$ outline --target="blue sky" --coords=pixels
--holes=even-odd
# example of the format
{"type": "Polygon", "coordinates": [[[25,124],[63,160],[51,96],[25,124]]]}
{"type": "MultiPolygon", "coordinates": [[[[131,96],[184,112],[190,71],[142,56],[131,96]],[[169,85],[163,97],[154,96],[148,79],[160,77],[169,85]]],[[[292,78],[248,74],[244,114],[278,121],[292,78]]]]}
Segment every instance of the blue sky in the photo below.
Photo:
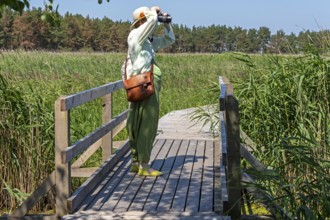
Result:
{"type": "MultiPolygon", "coordinates": [[[[241,27],[245,29],[255,28],[257,29],[262,26],[266,26],[274,33],[278,30],[282,29],[287,34],[293,33],[297,34],[301,31],[309,30],[314,31],[318,31],[324,29],[330,29],[330,0],[234,0],[180,0],[176,1],[154,0],[110,0],[109,3],[104,0],[103,4],[99,5],[96,0],[54,0],[54,5],[59,5],[59,11],[62,15],[67,11],[73,14],[80,14],[84,16],[88,15],[93,18],[100,18],[107,17],[115,21],[131,21],[131,14],[134,9],[141,6],[150,6],[159,5],[163,11],[172,15],[173,19],[173,23],[186,25],[190,27],[194,26],[225,25],[228,27],[241,27]]],[[[43,0],[30,0],[31,7],[44,7],[43,0]]]]}

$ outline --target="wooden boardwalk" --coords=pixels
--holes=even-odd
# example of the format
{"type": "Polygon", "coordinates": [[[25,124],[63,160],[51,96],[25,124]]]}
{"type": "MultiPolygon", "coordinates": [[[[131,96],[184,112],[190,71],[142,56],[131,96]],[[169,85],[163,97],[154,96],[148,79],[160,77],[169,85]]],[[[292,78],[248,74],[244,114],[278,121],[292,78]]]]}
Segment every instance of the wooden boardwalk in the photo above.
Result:
{"type": "Polygon", "coordinates": [[[215,213],[220,209],[216,204],[220,204],[220,170],[219,141],[213,138],[213,135],[207,132],[201,125],[191,121],[189,116],[193,109],[188,109],[169,113],[160,120],[159,127],[160,132],[155,141],[151,157],[151,163],[152,167],[162,171],[164,175],[156,178],[152,177],[142,177],[134,173],[128,172],[131,165],[129,151],[125,156],[120,159],[115,168],[106,177],[81,204],[78,211],[70,215],[63,216],[63,219],[231,219],[228,217],[222,217],[215,213]]]}
{"type": "MultiPolygon", "coordinates": [[[[17,218],[24,218],[33,207],[54,187],[55,191],[55,201],[56,215],[42,216],[46,219],[100,219],[235,219],[241,218],[241,176],[240,161],[241,155],[254,166],[260,164],[240,142],[239,115],[239,102],[233,95],[233,89],[226,77],[218,77],[221,90],[219,98],[220,109],[217,121],[219,133],[215,134],[209,132],[210,125],[199,121],[192,121],[193,112],[199,108],[185,109],[169,113],[160,119],[158,131],[151,157],[151,164],[153,168],[163,171],[164,175],[160,177],[142,177],[130,172],[130,152],[128,140],[121,142],[119,147],[113,139],[125,126],[128,113],[127,109],[115,116],[112,114],[113,104],[113,93],[123,88],[122,80],[110,83],[71,95],[59,97],[55,102],[55,169],[13,213],[10,217],[17,218]],[[102,125],[76,142],[70,145],[70,110],[102,97],[102,125]],[[100,148],[102,148],[102,164],[98,167],[85,167],[84,163],[100,148]],[[87,177],[86,181],[73,192],[71,185],[73,177],[87,177]],[[113,145],[118,149],[112,154],[113,145]]],[[[211,107],[209,111],[215,111],[211,107]]]]}

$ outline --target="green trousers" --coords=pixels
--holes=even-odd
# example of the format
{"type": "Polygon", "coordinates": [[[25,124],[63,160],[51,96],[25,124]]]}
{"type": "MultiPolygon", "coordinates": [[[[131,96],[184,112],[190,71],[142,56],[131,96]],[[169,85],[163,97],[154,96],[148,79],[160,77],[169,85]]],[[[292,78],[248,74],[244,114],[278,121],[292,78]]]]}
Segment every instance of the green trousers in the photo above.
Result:
{"type": "Polygon", "coordinates": [[[154,64],[154,79],[155,93],[147,99],[140,102],[131,102],[129,105],[129,109],[126,128],[129,136],[130,145],[131,149],[131,154],[132,162],[148,163],[149,162],[154,140],[156,136],[157,132],[159,117],[159,94],[161,87],[161,72],[159,68],[154,64]]]}

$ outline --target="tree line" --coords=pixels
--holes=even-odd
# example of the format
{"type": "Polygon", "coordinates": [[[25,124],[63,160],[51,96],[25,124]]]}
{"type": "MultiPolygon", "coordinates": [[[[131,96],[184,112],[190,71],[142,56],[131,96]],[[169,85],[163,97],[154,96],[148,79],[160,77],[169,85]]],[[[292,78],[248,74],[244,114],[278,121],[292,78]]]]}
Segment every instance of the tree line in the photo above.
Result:
{"type": "MultiPolygon", "coordinates": [[[[33,8],[22,13],[22,15],[14,11],[8,9],[3,12],[0,24],[0,49],[9,50],[21,49],[28,50],[74,51],[107,52],[125,52],[127,49],[127,36],[130,30],[130,21],[113,21],[106,17],[101,19],[97,18],[84,17],[78,14],[74,14],[67,13],[63,15],[59,15],[56,22],[47,22],[41,19],[44,14],[41,8],[33,8]]],[[[283,30],[279,30],[273,35],[268,27],[261,27],[258,29],[245,29],[241,27],[229,27],[225,25],[214,25],[206,27],[188,27],[184,25],[173,24],[173,28],[176,36],[176,41],[173,46],[164,50],[164,52],[177,53],[218,53],[231,51],[249,53],[298,53],[305,50],[312,42],[316,49],[323,50],[322,40],[330,41],[330,30],[321,30],[317,32],[308,30],[302,31],[297,35],[293,33],[287,35],[283,30]]],[[[159,25],[157,32],[162,32],[162,26],[159,25]]]]}

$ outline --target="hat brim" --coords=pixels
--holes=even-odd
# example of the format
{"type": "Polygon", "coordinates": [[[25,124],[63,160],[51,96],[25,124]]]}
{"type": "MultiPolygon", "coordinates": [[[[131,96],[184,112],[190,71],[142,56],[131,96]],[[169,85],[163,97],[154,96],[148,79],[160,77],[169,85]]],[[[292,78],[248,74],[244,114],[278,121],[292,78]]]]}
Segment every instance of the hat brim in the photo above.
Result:
{"type": "Polygon", "coordinates": [[[146,18],[147,17],[144,17],[140,18],[133,22],[133,23],[130,28],[132,30],[136,24],[138,22],[146,18]]]}
{"type": "Polygon", "coordinates": [[[137,19],[139,20],[134,21],[130,28],[131,30],[134,29],[134,26],[137,25],[135,24],[141,20],[142,19],[137,19]]]}

